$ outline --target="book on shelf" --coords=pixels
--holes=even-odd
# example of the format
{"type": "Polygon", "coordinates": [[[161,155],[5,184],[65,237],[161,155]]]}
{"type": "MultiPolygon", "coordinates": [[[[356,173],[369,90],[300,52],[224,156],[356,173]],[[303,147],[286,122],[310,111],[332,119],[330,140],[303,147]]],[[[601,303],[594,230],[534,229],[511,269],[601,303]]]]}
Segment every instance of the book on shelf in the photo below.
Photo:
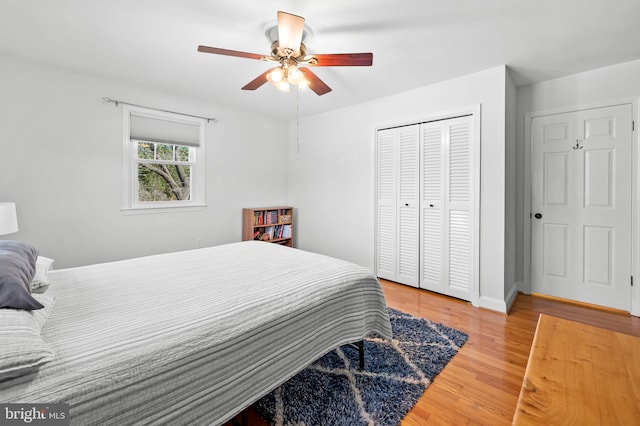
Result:
{"type": "Polygon", "coordinates": [[[274,239],[274,227],[270,226],[264,229],[264,234],[268,235],[270,237],[267,239],[274,239]]]}
{"type": "Polygon", "coordinates": [[[292,234],[291,224],[286,224],[282,226],[282,237],[280,238],[291,238],[292,234]]]}
{"type": "Polygon", "coordinates": [[[265,224],[274,224],[278,223],[278,211],[276,210],[270,210],[265,212],[266,216],[265,220],[265,224]]]}
{"type": "Polygon", "coordinates": [[[262,211],[256,211],[254,214],[254,224],[256,225],[260,225],[264,224],[264,212],[262,211]]]}

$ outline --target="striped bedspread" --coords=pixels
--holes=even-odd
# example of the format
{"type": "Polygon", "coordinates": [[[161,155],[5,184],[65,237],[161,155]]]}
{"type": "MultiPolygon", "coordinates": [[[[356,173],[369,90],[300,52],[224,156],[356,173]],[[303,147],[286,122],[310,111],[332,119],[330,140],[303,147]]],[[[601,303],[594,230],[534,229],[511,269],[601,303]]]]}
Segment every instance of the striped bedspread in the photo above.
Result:
{"type": "Polygon", "coordinates": [[[0,402],[69,403],[71,423],[75,425],[118,425],[137,424],[206,425],[223,423],[324,354],[337,346],[358,340],[373,332],[390,339],[391,331],[382,289],[368,269],[334,258],[262,242],[242,242],[220,246],[55,271],[51,272],[49,294],[56,296],[56,305],[43,330],[44,340],[55,350],[56,358],[35,373],[0,383],[0,402]]]}

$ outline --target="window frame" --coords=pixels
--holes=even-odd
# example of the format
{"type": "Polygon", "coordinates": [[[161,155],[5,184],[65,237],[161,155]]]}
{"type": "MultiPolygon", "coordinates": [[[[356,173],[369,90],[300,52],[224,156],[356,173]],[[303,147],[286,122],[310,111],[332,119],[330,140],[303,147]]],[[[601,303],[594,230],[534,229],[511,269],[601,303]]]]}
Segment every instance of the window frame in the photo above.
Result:
{"type": "MultiPolygon", "coordinates": [[[[205,119],[130,105],[123,105],[123,186],[122,211],[126,214],[160,213],[197,210],[202,210],[206,207],[205,198],[205,119]],[[191,150],[190,154],[191,175],[190,200],[139,202],[138,197],[139,190],[138,173],[138,141],[131,138],[131,115],[161,120],[170,121],[198,126],[199,132],[199,143],[197,147],[187,146],[191,150]],[[193,154],[195,160],[191,159],[193,154]]],[[[188,146],[177,143],[172,143],[173,145],[188,146]]],[[[159,143],[152,141],[146,141],[152,143],[159,143]]],[[[171,144],[168,140],[166,144],[171,144]]]]}

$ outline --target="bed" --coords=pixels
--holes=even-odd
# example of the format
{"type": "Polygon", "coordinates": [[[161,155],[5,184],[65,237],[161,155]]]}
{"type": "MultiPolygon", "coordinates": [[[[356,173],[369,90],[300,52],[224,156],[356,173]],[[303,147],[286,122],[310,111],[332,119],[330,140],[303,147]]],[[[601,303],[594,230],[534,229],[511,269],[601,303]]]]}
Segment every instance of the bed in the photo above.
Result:
{"type": "Polygon", "coordinates": [[[342,260],[264,242],[248,241],[206,248],[52,271],[48,275],[50,286],[42,303],[51,313],[42,328],[42,338],[52,351],[51,359],[30,373],[0,381],[0,403],[69,403],[71,424],[85,425],[128,424],[222,424],[291,377],[322,355],[339,346],[360,340],[370,334],[392,338],[382,287],[368,269],[342,260]]]}

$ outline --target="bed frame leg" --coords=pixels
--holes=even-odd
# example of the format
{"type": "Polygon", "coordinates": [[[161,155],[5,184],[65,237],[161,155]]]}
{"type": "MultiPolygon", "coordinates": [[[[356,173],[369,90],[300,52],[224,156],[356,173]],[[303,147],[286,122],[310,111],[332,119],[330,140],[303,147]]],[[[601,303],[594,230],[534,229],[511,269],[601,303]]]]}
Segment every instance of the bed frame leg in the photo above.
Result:
{"type": "Polygon", "coordinates": [[[359,353],[359,365],[360,371],[364,369],[365,362],[364,353],[364,342],[363,340],[355,343],[358,349],[359,353]]]}
{"type": "Polygon", "coordinates": [[[364,340],[348,344],[347,346],[354,347],[352,348],[358,349],[359,357],[359,370],[363,370],[365,365],[364,344],[364,340]]]}

